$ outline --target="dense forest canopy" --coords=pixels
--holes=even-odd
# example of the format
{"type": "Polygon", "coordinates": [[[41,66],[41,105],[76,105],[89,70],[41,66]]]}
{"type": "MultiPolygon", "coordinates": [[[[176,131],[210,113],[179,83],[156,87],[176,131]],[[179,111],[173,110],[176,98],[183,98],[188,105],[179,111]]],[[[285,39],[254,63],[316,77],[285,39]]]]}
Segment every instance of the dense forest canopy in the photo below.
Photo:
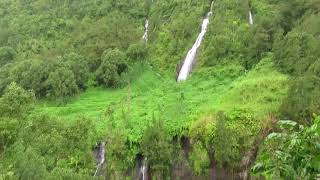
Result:
{"type": "Polygon", "coordinates": [[[320,0],[217,0],[213,2],[208,0],[1,0],[0,5],[0,179],[193,179],[251,179],[316,179],[320,173],[320,100],[320,0]],[[204,18],[208,18],[209,22],[203,41],[196,53],[195,64],[187,81],[177,83],[175,77],[189,50],[197,38],[204,18]],[[147,33],[147,40],[142,37],[147,33]]]}

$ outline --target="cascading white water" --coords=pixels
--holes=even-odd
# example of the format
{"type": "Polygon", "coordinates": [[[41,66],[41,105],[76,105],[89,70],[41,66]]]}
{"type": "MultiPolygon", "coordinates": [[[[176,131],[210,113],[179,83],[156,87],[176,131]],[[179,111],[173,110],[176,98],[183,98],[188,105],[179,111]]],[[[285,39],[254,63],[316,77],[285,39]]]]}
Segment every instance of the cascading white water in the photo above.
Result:
{"type": "Polygon", "coordinates": [[[249,12],[249,24],[252,25],[254,24],[253,18],[251,10],[249,12]]]}
{"type": "Polygon", "coordinates": [[[145,29],[143,37],[142,37],[145,42],[149,41],[148,40],[148,35],[149,21],[147,18],[145,21],[145,29]]]}
{"type": "Polygon", "coordinates": [[[147,170],[146,159],[143,159],[142,162],[142,164],[139,171],[139,180],[140,178],[141,176],[142,178],[142,180],[146,180],[147,174],[147,170]]]}
{"type": "Polygon", "coordinates": [[[210,11],[204,19],[202,24],[201,31],[195,43],[192,48],[188,51],[188,53],[180,70],[177,80],[178,82],[186,80],[192,69],[192,66],[196,57],[197,51],[201,44],[205,34],[206,34],[207,27],[209,23],[209,17],[212,15],[213,1],[212,2],[210,10],[210,11]]]}
{"type": "Polygon", "coordinates": [[[144,170],[146,170],[146,166],[144,165],[143,165],[141,170],[142,172],[141,171],[142,175],[142,180],[145,180],[146,175],[146,171],[144,170]]]}
{"type": "Polygon", "coordinates": [[[98,145],[98,150],[96,158],[97,164],[98,164],[95,172],[94,176],[96,176],[99,170],[104,163],[105,161],[105,142],[103,142],[98,145]]]}

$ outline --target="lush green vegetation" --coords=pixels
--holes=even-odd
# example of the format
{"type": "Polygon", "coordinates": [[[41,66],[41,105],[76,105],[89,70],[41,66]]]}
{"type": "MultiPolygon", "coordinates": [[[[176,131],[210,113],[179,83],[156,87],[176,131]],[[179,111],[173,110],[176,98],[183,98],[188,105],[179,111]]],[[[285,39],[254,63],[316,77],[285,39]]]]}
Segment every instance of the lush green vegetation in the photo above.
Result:
{"type": "Polygon", "coordinates": [[[272,179],[278,179],[284,177],[291,179],[315,179],[318,175],[320,167],[319,160],[319,147],[314,145],[319,143],[319,118],[316,118],[312,126],[307,127],[300,125],[293,121],[279,121],[279,132],[274,133],[270,134],[266,141],[261,153],[262,155],[259,157],[258,162],[253,168],[253,172],[258,174],[260,173],[272,179]]]}
{"type": "Polygon", "coordinates": [[[187,81],[179,83],[175,81],[176,66],[180,63],[196,38],[202,20],[210,8],[211,0],[107,0],[67,1],[31,0],[27,1],[11,0],[1,0],[0,5],[0,179],[98,179],[104,177],[94,176],[96,165],[93,151],[99,142],[106,142],[105,153],[107,162],[99,175],[112,179],[126,178],[131,179],[136,178],[139,159],[144,158],[148,164],[149,174],[155,179],[169,179],[186,165],[193,177],[206,178],[221,169],[237,178],[241,171],[247,170],[251,175],[268,179],[314,179],[320,172],[319,146],[320,76],[319,62],[320,0],[287,0],[283,1],[267,0],[216,0],[206,35],[197,56],[197,66],[187,81]],[[142,39],[144,22],[147,17],[150,23],[147,44],[142,39]],[[257,145],[259,150],[244,168],[243,161],[257,145]],[[248,21],[249,9],[254,13],[254,24],[250,25],[248,21]],[[261,132],[268,132],[274,131],[265,139],[259,139],[261,132]],[[269,121],[274,117],[278,122],[275,126],[269,121]]]}

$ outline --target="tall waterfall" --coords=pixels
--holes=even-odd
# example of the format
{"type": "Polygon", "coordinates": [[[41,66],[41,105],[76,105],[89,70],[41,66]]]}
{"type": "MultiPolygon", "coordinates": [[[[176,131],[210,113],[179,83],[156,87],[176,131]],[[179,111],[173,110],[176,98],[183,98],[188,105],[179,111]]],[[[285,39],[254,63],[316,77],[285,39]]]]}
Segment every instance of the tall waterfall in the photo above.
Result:
{"type": "Polygon", "coordinates": [[[145,29],[143,37],[142,37],[145,42],[149,41],[148,40],[148,35],[149,21],[147,18],[145,21],[145,29]]]}
{"type": "Polygon", "coordinates": [[[253,18],[251,10],[249,12],[249,24],[252,25],[254,24],[253,18]]]}
{"type": "Polygon", "coordinates": [[[98,150],[96,158],[97,163],[97,167],[94,175],[95,177],[102,166],[105,162],[105,142],[103,142],[98,145],[98,150]]]}
{"type": "Polygon", "coordinates": [[[201,27],[201,31],[193,46],[189,51],[180,70],[177,80],[178,82],[186,80],[192,69],[192,66],[196,57],[197,51],[201,44],[205,34],[206,34],[207,27],[209,23],[209,17],[212,15],[213,1],[212,2],[210,10],[210,11],[204,19],[201,27]]]}

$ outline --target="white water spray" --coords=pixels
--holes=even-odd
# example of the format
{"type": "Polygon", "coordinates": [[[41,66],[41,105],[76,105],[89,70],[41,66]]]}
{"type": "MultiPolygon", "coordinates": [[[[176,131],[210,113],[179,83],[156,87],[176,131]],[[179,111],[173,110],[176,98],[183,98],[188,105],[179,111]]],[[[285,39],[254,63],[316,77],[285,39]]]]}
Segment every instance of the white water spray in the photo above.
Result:
{"type": "Polygon", "coordinates": [[[207,27],[209,23],[209,18],[212,14],[213,4],[214,3],[212,0],[210,11],[207,15],[203,21],[200,34],[199,35],[195,43],[191,49],[189,51],[180,70],[177,80],[178,82],[186,80],[192,69],[192,66],[196,57],[197,51],[201,44],[205,34],[206,34],[207,27]]]}
{"type": "Polygon", "coordinates": [[[101,168],[105,161],[105,142],[103,142],[99,144],[98,147],[98,151],[96,159],[98,163],[97,168],[95,172],[94,176],[96,176],[100,168],[101,168]]]}
{"type": "Polygon", "coordinates": [[[147,174],[147,168],[146,159],[143,159],[142,162],[142,164],[139,171],[139,180],[141,176],[142,180],[146,180],[147,174]]]}
{"type": "Polygon", "coordinates": [[[254,24],[253,18],[251,10],[249,12],[249,24],[252,25],[254,24]]]}
{"type": "Polygon", "coordinates": [[[147,18],[145,21],[145,29],[143,37],[142,37],[145,42],[149,41],[148,40],[148,35],[149,21],[147,18]]]}

